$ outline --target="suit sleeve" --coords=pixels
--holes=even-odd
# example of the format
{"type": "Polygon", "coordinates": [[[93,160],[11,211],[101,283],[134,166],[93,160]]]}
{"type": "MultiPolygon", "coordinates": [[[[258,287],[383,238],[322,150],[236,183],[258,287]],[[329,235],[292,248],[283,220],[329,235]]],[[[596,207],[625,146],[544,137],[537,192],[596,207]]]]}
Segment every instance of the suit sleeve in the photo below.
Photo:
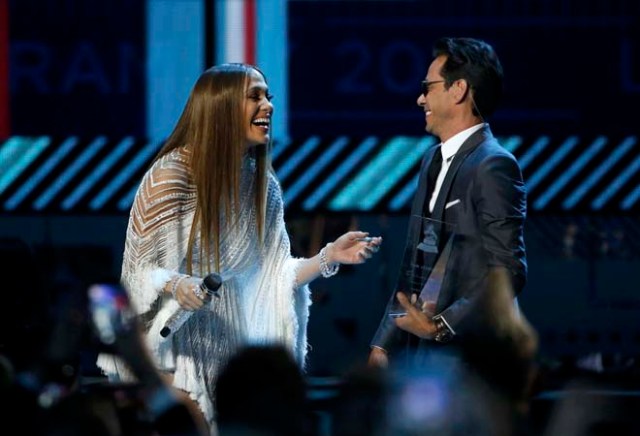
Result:
{"type": "Polygon", "coordinates": [[[479,169],[474,185],[474,195],[481,240],[487,259],[488,267],[498,266],[507,268],[511,273],[514,292],[517,296],[522,290],[526,282],[527,270],[523,230],[526,213],[526,192],[521,171],[515,159],[508,155],[496,155],[484,160],[479,169]]]}
{"type": "MultiPolygon", "coordinates": [[[[481,251],[486,267],[504,267],[509,271],[514,295],[518,295],[526,284],[527,268],[523,230],[524,221],[526,216],[526,192],[521,172],[516,160],[511,155],[499,154],[490,156],[481,161],[473,182],[472,192],[473,206],[476,214],[478,235],[481,251]]],[[[474,298],[480,298],[481,289],[470,289],[465,295],[454,302],[440,313],[456,333],[474,304],[474,298]]],[[[481,288],[486,284],[479,280],[473,287],[481,288]]]]}

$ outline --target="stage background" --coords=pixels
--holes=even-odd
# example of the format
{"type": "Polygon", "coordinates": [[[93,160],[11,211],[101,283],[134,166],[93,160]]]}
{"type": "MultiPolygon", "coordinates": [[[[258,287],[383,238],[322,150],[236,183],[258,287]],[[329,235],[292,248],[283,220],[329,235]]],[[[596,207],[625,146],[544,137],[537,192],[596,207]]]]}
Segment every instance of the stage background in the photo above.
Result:
{"type": "Polygon", "coordinates": [[[264,65],[276,98],[274,167],[283,184],[294,253],[312,255],[323,244],[354,225],[385,238],[384,248],[373,261],[359,268],[345,267],[336,278],[315,281],[310,329],[310,374],[338,374],[364,358],[395,278],[405,238],[405,225],[420,157],[435,141],[423,132],[423,114],[415,104],[435,37],[450,35],[484,37],[496,47],[506,71],[505,103],[490,121],[493,131],[522,164],[529,195],[529,218],[526,229],[531,278],[520,300],[525,313],[541,335],[544,354],[555,359],[601,353],[620,356],[637,355],[640,347],[640,295],[631,273],[640,267],[640,152],[636,106],[640,107],[640,5],[635,1],[452,1],[445,4],[427,1],[264,1],[162,0],[94,2],[83,0],[0,0],[0,165],[0,237],[22,238],[35,248],[44,268],[65,266],[86,278],[98,280],[119,275],[128,208],[142,173],[172,127],[194,81],[206,66],[225,61],[245,61],[264,65]]]}

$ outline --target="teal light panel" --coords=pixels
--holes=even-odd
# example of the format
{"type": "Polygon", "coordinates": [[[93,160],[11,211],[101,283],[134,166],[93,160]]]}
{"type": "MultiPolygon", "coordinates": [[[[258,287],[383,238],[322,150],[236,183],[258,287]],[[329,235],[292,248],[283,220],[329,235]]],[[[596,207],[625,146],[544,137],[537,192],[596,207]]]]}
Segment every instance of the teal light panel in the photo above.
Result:
{"type": "Polygon", "coordinates": [[[538,170],[534,172],[526,182],[526,186],[528,190],[533,190],[538,184],[541,181],[554,169],[575,146],[579,141],[577,136],[569,136],[544,164],[540,166],[538,170]]]}
{"type": "Polygon", "coordinates": [[[368,210],[401,178],[412,165],[419,161],[427,148],[427,144],[431,144],[435,141],[432,136],[417,140],[416,138],[400,136],[392,139],[368,165],[361,170],[352,183],[334,197],[330,203],[330,208],[334,210],[341,210],[354,208],[361,210],[368,210]]]}
{"type": "Polygon", "coordinates": [[[584,182],[577,187],[574,191],[563,203],[563,208],[566,210],[573,208],[584,196],[606,173],[613,165],[617,162],[632,148],[635,143],[635,138],[627,138],[620,144],[614,150],[603,163],[596,168],[587,178],[584,182]]]}
{"type": "MultiPolygon", "coordinates": [[[[129,180],[136,171],[145,163],[150,161],[160,148],[158,144],[149,143],[132,159],[108,185],[91,201],[89,206],[93,210],[97,210],[101,208],[125,182],[129,180]]],[[[128,209],[131,203],[127,204],[128,209]]],[[[137,184],[133,184],[137,187],[137,184]]]]}
{"type": "Polygon", "coordinates": [[[607,141],[605,137],[599,136],[562,175],[534,202],[533,207],[538,210],[543,209],[572,178],[604,147],[607,141]]]}
{"type": "Polygon", "coordinates": [[[15,137],[6,141],[0,152],[0,193],[2,193],[42,152],[49,145],[51,141],[50,137],[45,137],[33,138],[15,137]]]}
{"type": "Polygon", "coordinates": [[[377,144],[378,140],[376,137],[368,137],[350,154],[348,158],[343,161],[338,167],[328,175],[324,181],[307,199],[303,204],[304,210],[310,210],[316,207],[334,187],[356,168],[366,154],[377,144]]]}
{"type": "Polygon", "coordinates": [[[33,205],[33,209],[40,210],[46,207],[59,191],[63,189],[76,174],[87,165],[87,164],[107,142],[106,138],[103,136],[98,136],[93,142],[89,144],[85,150],[52,184],[46,191],[37,198],[33,205]]]}
{"type": "Polygon", "coordinates": [[[285,204],[287,204],[295,199],[301,191],[305,189],[332,160],[336,155],[340,153],[349,142],[348,138],[343,136],[336,139],[322,155],[309,167],[302,174],[284,193],[284,198],[285,204]]]}
{"type": "Polygon", "coordinates": [[[62,159],[71,152],[78,142],[78,137],[70,137],[67,138],[37,171],[5,202],[5,208],[9,210],[15,209],[47,175],[49,175],[62,159]]]}

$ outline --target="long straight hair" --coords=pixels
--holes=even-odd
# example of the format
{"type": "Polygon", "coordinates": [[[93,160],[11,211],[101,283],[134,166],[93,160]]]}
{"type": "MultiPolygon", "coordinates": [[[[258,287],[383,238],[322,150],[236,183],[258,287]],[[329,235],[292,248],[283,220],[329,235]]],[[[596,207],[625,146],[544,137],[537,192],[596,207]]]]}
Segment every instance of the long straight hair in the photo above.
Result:
{"type": "Polygon", "coordinates": [[[246,101],[246,89],[250,74],[254,71],[265,77],[263,73],[254,66],[238,63],[227,63],[210,68],[203,72],[195,84],[177,124],[158,154],[155,160],[184,145],[192,150],[189,164],[191,181],[196,187],[196,207],[189,237],[187,256],[187,273],[192,275],[193,248],[200,229],[200,258],[208,260],[201,263],[201,275],[205,274],[204,265],[211,271],[210,259],[213,250],[216,261],[215,269],[220,271],[220,238],[225,226],[230,230],[239,226],[240,208],[240,184],[243,156],[248,152],[256,161],[255,194],[253,202],[256,213],[258,239],[263,242],[265,225],[267,176],[271,169],[268,151],[270,144],[261,144],[246,151],[247,127],[244,112],[246,101]]]}

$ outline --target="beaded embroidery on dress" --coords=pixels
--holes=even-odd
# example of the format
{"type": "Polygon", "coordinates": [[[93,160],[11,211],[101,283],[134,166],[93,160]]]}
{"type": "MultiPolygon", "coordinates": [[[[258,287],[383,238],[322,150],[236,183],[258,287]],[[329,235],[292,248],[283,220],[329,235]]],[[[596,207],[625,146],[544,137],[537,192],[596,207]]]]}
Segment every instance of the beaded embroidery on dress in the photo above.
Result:
{"type": "MultiPolygon", "coordinates": [[[[130,214],[123,258],[121,281],[128,291],[133,305],[147,322],[147,343],[160,368],[174,372],[174,386],[187,391],[195,399],[210,422],[214,420],[214,387],[217,375],[230,356],[242,345],[284,343],[291,351],[303,368],[307,351],[307,325],[311,301],[307,285],[295,289],[295,277],[300,260],[291,256],[289,237],[285,228],[281,187],[274,175],[270,173],[268,185],[264,244],[258,242],[253,198],[255,162],[247,156],[243,164],[241,180],[241,205],[239,213],[232,211],[230,219],[238,218],[239,227],[223,230],[220,239],[220,274],[223,279],[219,297],[192,315],[180,329],[164,340],[159,333],[166,321],[180,307],[174,299],[164,295],[163,288],[175,275],[186,272],[186,254],[196,201],[196,191],[188,176],[189,150],[183,147],[172,151],[154,163],[141,182],[130,214]]],[[[98,365],[111,379],[132,380],[131,375],[118,359],[102,353],[98,359],[98,365]]],[[[194,246],[192,271],[196,274],[200,271],[200,246],[194,246]]]]}

